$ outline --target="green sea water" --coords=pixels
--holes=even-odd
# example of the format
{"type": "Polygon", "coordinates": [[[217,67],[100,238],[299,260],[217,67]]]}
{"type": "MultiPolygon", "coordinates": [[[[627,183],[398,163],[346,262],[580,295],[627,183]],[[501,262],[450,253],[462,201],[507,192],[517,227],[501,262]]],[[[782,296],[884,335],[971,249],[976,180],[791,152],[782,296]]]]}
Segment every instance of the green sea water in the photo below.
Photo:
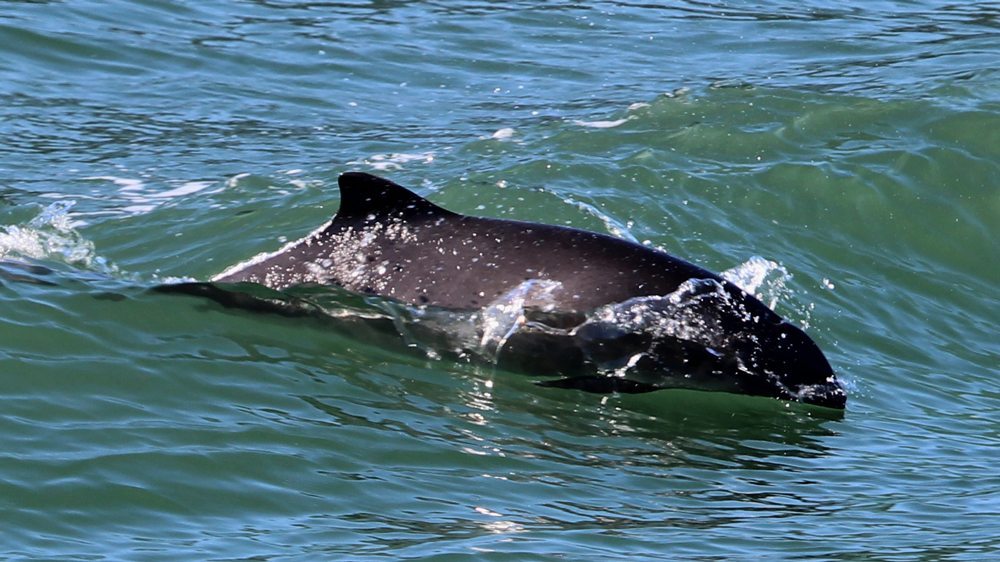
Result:
{"type": "Polygon", "coordinates": [[[1000,558],[1000,289],[1000,4],[930,0],[819,2],[361,2],[0,1],[0,546],[0,560],[767,560],[980,561],[1000,558]],[[194,298],[148,292],[158,282],[208,278],[226,267],[305,235],[337,211],[336,176],[350,169],[382,174],[457,212],[575,226],[636,239],[719,272],[770,262],[759,293],[817,340],[849,391],[844,415],[768,399],[686,391],[608,397],[534,386],[530,377],[388,348],[305,321],[226,309],[194,298]]]}

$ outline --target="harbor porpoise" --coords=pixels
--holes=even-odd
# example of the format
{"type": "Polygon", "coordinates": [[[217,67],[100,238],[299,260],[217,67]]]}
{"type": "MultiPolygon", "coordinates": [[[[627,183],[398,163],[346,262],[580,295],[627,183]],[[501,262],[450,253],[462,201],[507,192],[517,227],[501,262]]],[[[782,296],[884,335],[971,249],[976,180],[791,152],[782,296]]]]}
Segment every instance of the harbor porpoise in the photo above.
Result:
{"type": "Polygon", "coordinates": [[[563,377],[538,383],[544,386],[580,389],[593,392],[641,392],[680,387],[768,396],[841,409],[847,398],[826,357],[808,335],[736,285],[711,272],[659,250],[616,237],[563,226],[462,215],[440,207],[389,180],[357,171],[340,175],[341,204],[333,219],[302,239],[224,270],[207,284],[192,284],[189,291],[225,301],[223,287],[250,282],[280,291],[300,286],[336,286],[355,293],[376,295],[417,308],[477,312],[479,320],[494,318],[497,310],[517,318],[510,325],[482,322],[476,337],[494,353],[498,366],[563,377]]]}

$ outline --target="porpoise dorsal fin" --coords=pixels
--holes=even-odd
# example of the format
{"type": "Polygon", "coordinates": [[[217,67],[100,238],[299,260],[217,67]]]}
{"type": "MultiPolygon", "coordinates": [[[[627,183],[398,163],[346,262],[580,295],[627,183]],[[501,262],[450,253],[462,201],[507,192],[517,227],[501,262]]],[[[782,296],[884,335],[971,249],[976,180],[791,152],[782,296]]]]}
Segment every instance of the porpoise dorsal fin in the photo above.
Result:
{"type": "Polygon", "coordinates": [[[340,207],[333,222],[353,222],[361,220],[396,218],[435,217],[458,216],[457,214],[437,206],[409,190],[389,180],[363,172],[345,172],[338,179],[341,196],[340,207]]]}

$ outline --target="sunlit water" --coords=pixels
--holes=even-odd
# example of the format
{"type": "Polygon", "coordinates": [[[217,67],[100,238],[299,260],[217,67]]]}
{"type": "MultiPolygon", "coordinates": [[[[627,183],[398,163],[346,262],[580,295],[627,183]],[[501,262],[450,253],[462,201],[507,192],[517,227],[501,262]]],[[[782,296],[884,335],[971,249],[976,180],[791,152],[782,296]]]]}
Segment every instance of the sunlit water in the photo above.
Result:
{"type": "MultiPolygon", "coordinates": [[[[0,260],[23,262],[0,267],[0,559],[236,560],[394,559],[558,560],[989,560],[1000,550],[1000,433],[997,318],[1000,277],[1000,8],[990,3],[896,2],[806,3],[454,3],[118,2],[0,3],[0,260]],[[344,334],[319,322],[229,310],[202,299],[147,291],[160,282],[200,280],[313,231],[337,210],[337,174],[350,169],[381,173],[456,212],[573,225],[646,243],[724,273],[809,332],[850,390],[845,415],[768,399],[688,391],[605,396],[536,387],[530,377],[344,334]]],[[[483,345],[498,346],[516,318],[501,316],[483,345]]]]}

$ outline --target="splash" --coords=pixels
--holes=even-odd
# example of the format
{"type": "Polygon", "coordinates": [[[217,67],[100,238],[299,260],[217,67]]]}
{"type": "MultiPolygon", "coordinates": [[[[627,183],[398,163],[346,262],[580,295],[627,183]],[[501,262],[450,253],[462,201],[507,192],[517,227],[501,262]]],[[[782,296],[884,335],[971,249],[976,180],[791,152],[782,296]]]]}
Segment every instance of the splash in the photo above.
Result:
{"type": "Polygon", "coordinates": [[[773,309],[780,302],[788,300],[792,293],[786,284],[792,279],[792,275],[782,266],[777,263],[758,256],[752,256],[749,260],[738,266],[720,273],[722,277],[740,287],[748,293],[752,294],[773,309]]]}
{"type": "MultiPolygon", "coordinates": [[[[590,362],[605,374],[622,377],[632,370],[643,356],[650,353],[650,338],[689,342],[703,347],[711,354],[728,346],[727,325],[736,322],[756,322],[755,318],[737,302],[721,283],[712,279],[691,279],[669,295],[639,297],[595,309],[568,324],[550,325],[534,316],[534,311],[553,312],[554,292],[563,287],[561,283],[549,280],[533,279],[524,282],[476,312],[469,314],[418,307],[412,310],[412,319],[447,335],[451,349],[463,357],[477,357],[493,364],[499,363],[505,346],[517,333],[541,331],[583,351],[590,362]]],[[[753,259],[727,273],[727,279],[772,295],[774,299],[791,294],[784,283],[790,276],[777,264],[758,258],[753,259]]]]}
{"type": "Polygon", "coordinates": [[[623,335],[647,333],[657,337],[667,337],[702,343],[707,346],[715,345],[722,337],[717,317],[705,312],[718,310],[731,311],[734,316],[744,314],[719,282],[711,279],[692,279],[685,282],[669,295],[637,297],[623,302],[607,305],[591,312],[587,320],[573,331],[573,335],[582,335],[589,340],[594,339],[594,334],[600,334],[602,339],[620,339],[623,335]]]}
{"type": "Polygon", "coordinates": [[[70,211],[76,202],[71,200],[53,202],[43,209],[40,214],[22,226],[16,225],[0,226],[0,259],[25,259],[63,262],[69,265],[112,276],[119,277],[121,273],[117,267],[96,253],[93,242],[81,235],[75,228],[70,211]]]}
{"type": "Polygon", "coordinates": [[[526,308],[530,306],[545,309],[545,303],[554,303],[552,292],[562,287],[562,283],[549,280],[534,279],[525,281],[484,308],[476,317],[482,332],[479,348],[490,355],[498,356],[507,340],[513,335],[515,331],[527,322],[526,308]],[[541,308],[536,304],[541,303],[541,308]]]}
{"type": "Polygon", "coordinates": [[[793,305],[795,291],[789,287],[793,277],[784,266],[758,256],[753,256],[745,263],[721,273],[722,277],[740,287],[745,291],[753,295],[774,311],[781,313],[778,309],[779,304],[787,308],[791,308],[791,315],[796,323],[805,330],[810,327],[810,311],[812,304],[802,308],[793,305]]]}

